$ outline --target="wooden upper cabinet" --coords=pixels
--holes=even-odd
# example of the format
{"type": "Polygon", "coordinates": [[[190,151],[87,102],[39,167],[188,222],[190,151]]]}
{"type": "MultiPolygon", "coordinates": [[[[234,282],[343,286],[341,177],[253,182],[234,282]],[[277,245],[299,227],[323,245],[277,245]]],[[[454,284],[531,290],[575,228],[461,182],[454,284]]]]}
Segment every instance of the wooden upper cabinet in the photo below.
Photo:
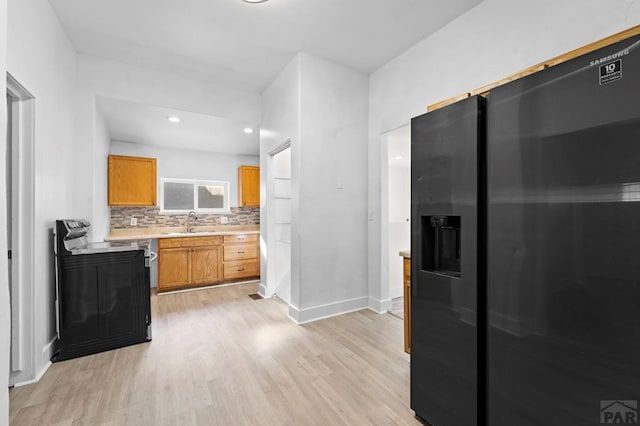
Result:
{"type": "Polygon", "coordinates": [[[155,206],[157,193],[156,188],[156,159],[152,158],[109,155],[108,160],[108,205],[113,206],[155,206]]]}
{"type": "Polygon", "coordinates": [[[239,205],[242,207],[258,207],[260,204],[260,168],[255,166],[241,166],[239,169],[239,181],[238,185],[239,189],[239,205]]]}

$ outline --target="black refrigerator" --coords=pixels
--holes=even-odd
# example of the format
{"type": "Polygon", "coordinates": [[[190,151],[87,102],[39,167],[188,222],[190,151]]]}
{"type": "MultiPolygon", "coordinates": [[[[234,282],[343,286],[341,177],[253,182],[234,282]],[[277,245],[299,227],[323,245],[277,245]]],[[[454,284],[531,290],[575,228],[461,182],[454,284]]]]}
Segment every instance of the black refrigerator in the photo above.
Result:
{"type": "Polygon", "coordinates": [[[491,90],[483,111],[481,99],[471,98],[412,120],[412,320],[411,405],[417,415],[434,425],[476,425],[506,426],[636,424],[640,385],[640,99],[640,37],[634,37],[491,90]],[[459,181],[477,179],[477,198],[470,193],[470,184],[459,191],[459,181]],[[458,247],[459,276],[446,270],[458,247]],[[474,126],[469,118],[475,105],[482,122],[474,126]],[[464,245],[474,237],[478,245],[475,254],[464,245]],[[449,228],[459,228],[458,246],[449,228]],[[474,153],[478,165],[476,170],[469,169],[474,153]]]}
{"type": "Polygon", "coordinates": [[[483,382],[477,359],[481,354],[477,343],[483,341],[484,317],[478,317],[478,303],[483,304],[484,272],[484,191],[482,183],[484,172],[484,154],[485,100],[480,97],[473,97],[416,118],[412,119],[412,135],[411,196],[412,200],[411,273],[411,406],[418,416],[435,425],[465,426],[474,425],[477,417],[483,411],[483,404],[478,404],[478,382],[483,382]]]}

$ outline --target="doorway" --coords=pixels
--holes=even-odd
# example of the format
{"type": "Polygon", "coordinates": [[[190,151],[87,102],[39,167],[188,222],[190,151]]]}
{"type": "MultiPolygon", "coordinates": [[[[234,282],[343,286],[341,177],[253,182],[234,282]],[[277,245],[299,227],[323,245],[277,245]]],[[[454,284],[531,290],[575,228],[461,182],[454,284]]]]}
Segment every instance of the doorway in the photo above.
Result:
{"type": "Polygon", "coordinates": [[[404,319],[403,282],[403,260],[399,253],[410,249],[411,233],[410,213],[411,201],[411,134],[410,125],[406,125],[385,134],[386,144],[386,159],[383,159],[383,164],[386,187],[385,206],[382,206],[386,213],[386,232],[384,232],[383,243],[386,239],[386,249],[383,249],[383,260],[388,266],[388,286],[391,303],[390,313],[404,319]]]}
{"type": "Polygon", "coordinates": [[[11,76],[7,74],[7,93],[6,176],[5,176],[7,199],[7,246],[10,304],[11,309],[9,382],[10,386],[32,382],[36,379],[34,345],[33,347],[35,310],[34,303],[33,272],[33,234],[35,218],[34,205],[34,147],[35,101],[33,96],[11,76]]]}
{"type": "Polygon", "coordinates": [[[273,155],[271,167],[272,171],[273,181],[274,229],[275,234],[274,243],[275,252],[274,273],[274,294],[290,305],[291,281],[291,166],[291,147],[288,145],[273,155]]]}

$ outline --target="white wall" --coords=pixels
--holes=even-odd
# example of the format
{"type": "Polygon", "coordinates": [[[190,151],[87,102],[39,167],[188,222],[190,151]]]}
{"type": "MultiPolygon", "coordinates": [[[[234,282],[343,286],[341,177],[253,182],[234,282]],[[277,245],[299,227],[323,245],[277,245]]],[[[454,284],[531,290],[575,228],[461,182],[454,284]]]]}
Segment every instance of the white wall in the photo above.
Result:
{"type": "Polygon", "coordinates": [[[55,338],[54,285],[52,228],[55,219],[75,215],[73,194],[77,189],[73,166],[75,160],[74,125],[74,110],[76,71],[76,54],[47,1],[38,0],[8,0],[7,71],[35,97],[35,191],[34,272],[35,298],[33,306],[35,320],[33,341],[35,356],[34,365],[28,365],[32,379],[38,376],[47,368],[51,352],[51,344],[55,338]]]}
{"type": "Polygon", "coordinates": [[[364,154],[367,148],[368,76],[345,67],[305,54],[300,54],[300,103],[299,196],[298,215],[300,247],[300,300],[298,322],[368,306],[366,251],[367,243],[366,211],[367,207],[367,160],[364,154]]]}
{"type": "Polygon", "coordinates": [[[93,167],[93,184],[91,193],[93,200],[91,219],[93,226],[93,234],[96,240],[101,240],[101,236],[109,234],[110,228],[110,211],[107,202],[108,173],[107,158],[111,145],[111,141],[104,117],[102,113],[97,105],[94,96],[95,114],[95,119],[93,143],[93,154],[91,158],[93,167]]]}
{"type": "Polygon", "coordinates": [[[383,133],[409,123],[410,119],[425,112],[428,105],[494,81],[530,66],[628,28],[640,24],[640,3],[623,0],[543,0],[537,1],[485,0],[479,5],[430,36],[424,39],[373,73],[370,78],[369,141],[369,227],[368,231],[369,291],[371,297],[384,299],[389,292],[381,278],[386,272],[387,265],[382,262],[381,236],[384,228],[381,211],[381,166],[383,133]]]}
{"type": "Polygon", "coordinates": [[[261,113],[261,94],[249,91],[244,91],[208,82],[180,77],[168,73],[83,54],[78,54],[78,86],[93,94],[118,99],[216,116],[240,121],[252,125],[260,123],[261,113]]]}
{"type": "MultiPolygon", "coordinates": [[[[10,340],[10,307],[7,264],[7,258],[3,256],[0,265],[0,364],[0,424],[4,425],[8,424],[9,410],[8,400],[10,340]]],[[[0,0],[0,77],[0,93],[6,93],[6,80],[7,36],[7,5],[6,0],[0,0]]],[[[0,240],[0,253],[6,250],[7,237],[6,230],[6,183],[4,179],[0,179],[0,229],[2,233],[0,240]]],[[[7,117],[6,102],[1,102],[0,109],[0,135],[6,135],[7,117]]],[[[0,147],[0,176],[6,176],[6,143],[0,147]]]]}
{"type": "MultiPolygon", "coordinates": [[[[169,178],[230,181],[230,207],[238,207],[238,168],[242,165],[258,166],[260,161],[259,156],[222,154],[203,151],[195,151],[141,144],[117,141],[111,141],[110,154],[149,157],[157,158],[158,192],[160,189],[159,178],[169,178]]],[[[106,201],[106,186],[100,190],[106,201]]],[[[104,159],[106,163],[106,154],[104,159]]]]}

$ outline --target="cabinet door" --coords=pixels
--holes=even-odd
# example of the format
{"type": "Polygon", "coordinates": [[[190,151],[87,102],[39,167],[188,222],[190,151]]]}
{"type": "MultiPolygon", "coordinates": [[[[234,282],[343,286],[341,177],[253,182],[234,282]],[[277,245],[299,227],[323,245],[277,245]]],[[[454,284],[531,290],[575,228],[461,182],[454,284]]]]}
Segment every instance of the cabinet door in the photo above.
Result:
{"type": "Polygon", "coordinates": [[[239,169],[239,176],[240,202],[241,206],[250,207],[256,207],[260,205],[260,168],[252,166],[241,166],[239,169]]]}
{"type": "Polygon", "coordinates": [[[221,265],[221,246],[210,246],[208,247],[199,247],[191,249],[191,282],[194,284],[205,284],[218,282],[222,280],[221,265]]]}
{"type": "Polygon", "coordinates": [[[111,206],[152,206],[156,205],[156,158],[151,158],[120,156],[110,155],[108,158],[108,204],[111,206]]]}
{"type": "Polygon", "coordinates": [[[158,267],[158,286],[160,290],[165,288],[176,287],[187,285],[191,282],[190,271],[190,252],[191,248],[172,248],[170,249],[163,249],[159,250],[158,267]]]}

